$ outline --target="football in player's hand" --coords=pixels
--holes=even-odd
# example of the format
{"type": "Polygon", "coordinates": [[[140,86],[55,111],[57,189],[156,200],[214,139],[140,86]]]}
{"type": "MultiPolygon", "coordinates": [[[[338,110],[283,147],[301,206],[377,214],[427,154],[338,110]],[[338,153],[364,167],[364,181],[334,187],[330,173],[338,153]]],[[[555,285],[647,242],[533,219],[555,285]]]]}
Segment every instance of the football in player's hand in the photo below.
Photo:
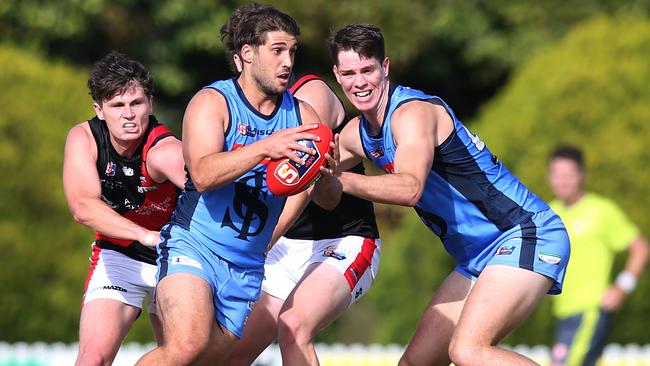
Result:
{"type": "Polygon", "coordinates": [[[333,134],[331,129],[323,124],[318,124],[317,128],[305,131],[320,137],[320,141],[304,140],[297,141],[299,144],[314,149],[317,153],[313,155],[300,151],[294,151],[304,164],[301,165],[288,158],[284,158],[270,161],[267,167],[267,171],[266,180],[269,191],[275,195],[280,196],[290,196],[301,192],[304,190],[320,176],[320,167],[326,164],[325,153],[331,153],[330,142],[333,142],[333,134]]]}

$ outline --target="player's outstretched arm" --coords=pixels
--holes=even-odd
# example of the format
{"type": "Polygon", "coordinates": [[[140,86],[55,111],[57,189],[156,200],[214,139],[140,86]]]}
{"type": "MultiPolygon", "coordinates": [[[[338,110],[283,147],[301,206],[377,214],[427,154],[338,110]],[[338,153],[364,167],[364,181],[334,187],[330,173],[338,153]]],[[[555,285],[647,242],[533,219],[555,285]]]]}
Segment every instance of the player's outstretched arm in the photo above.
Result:
{"type": "Polygon", "coordinates": [[[69,208],[75,220],[105,235],[119,239],[134,240],[146,245],[155,246],[158,241],[158,233],[150,231],[123,217],[101,200],[101,188],[96,166],[96,154],[97,148],[88,125],[85,121],[72,128],[68,135],[65,146],[63,170],[63,179],[64,191],[69,208]]]}
{"type": "MultiPolygon", "coordinates": [[[[409,206],[415,206],[420,199],[424,188],[427,176],[432,166],[435,144],[435,128],[442,118],[450,118],[447,114],[436,111],[435,107],[427,103],[421,102],[412,102],[400,108],[393,116],[392,123],[393,134],[396,146],[393,174],[369,176],[361,175],[348,172],[342,172],[339,178],[343,187],[343,192],[376,202],[409,206]]],[[[353,131],[346,126],[340,140],[342,162],[344,155],[343,151],[356,149],[356,154],[361,156],[358,128],[353,131]]]]}
{"type": "Polygon", "coordinates": [[[233,151],[222,151],[225,139],[225,129],[229,123],[227,105],[223,96],[214,90],[208,89],[203,89],[194,96],[188,106],[185,114],[183,126],[183,148],[185,160],[193,182],[197,189],[201,192],[218,188],[233,181],[258,164],[265,158],[278,159],[287,157],[298,163],[302,163],[300,159],[293,151],[298,150],[313,154],[312,149],[296,143],[304,139],[315,140],[319,138],[307,130],[314,128],[314,124],[308,124],[283,130],[277,131],[268,137],[233,151]]]}

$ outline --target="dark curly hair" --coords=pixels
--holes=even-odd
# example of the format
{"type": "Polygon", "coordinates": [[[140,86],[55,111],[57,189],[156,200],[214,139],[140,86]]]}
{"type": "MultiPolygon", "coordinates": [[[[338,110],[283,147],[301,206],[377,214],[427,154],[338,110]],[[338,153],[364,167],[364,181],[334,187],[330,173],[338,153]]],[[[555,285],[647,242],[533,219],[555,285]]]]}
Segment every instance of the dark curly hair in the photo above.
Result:
{"type": "Polygon", "coordinates": [[[122,94],[136,83],[139,83],[147,97],[152,97],[154,86],[154,81],[153,77],[141,63],[115,51],[112,51],[96,63],[88,81],[88,85],[89,93],[95,102],[99,103],[112,98],[116,95],[122,94]]]}
{"type": "Polygon", "coordinates": [[[238,72],[233,61],[233,56],[238,55],[242,47],[246,44],[256,47],[264,44],[266,32],[283,31],[295,37],[300,36],[300,30],[295,20],[290,16],[280,11],[276,8],[270,5],[264,5],[253,3],[247,5],[237,8],[231,15],[228,21],[220,28],[220,38],[224,45],[229,58],[231,68],[236,74],[238,72]]]}

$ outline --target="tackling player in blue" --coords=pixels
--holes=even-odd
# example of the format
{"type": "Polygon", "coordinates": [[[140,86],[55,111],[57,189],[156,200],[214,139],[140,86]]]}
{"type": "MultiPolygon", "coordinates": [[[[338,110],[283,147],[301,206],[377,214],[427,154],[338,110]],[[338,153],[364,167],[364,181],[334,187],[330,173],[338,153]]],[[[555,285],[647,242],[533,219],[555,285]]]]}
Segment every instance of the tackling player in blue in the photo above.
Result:
{"type": "Polygon", "coordinates": [[[336,138],[340,161],[332,173],[338,180],[343,192],[376,202],[414,207],[423,222],[439,237],[457,265],[433,296],[401,360],[399,365],[447,365],[452,362],[458,365],[527,365],[535,363],[524,356],[497,346],[498,342],[529,315],[546,293],[556,294],[560,292],[569,257],[569,240],[563,223],[547,204],[532,193],[493,156],[484,143],[458,120],[449,106],[438,97],[392,83],[389,79],[390,62],[384,53],[384,40],[379,27],[366,24],[351,24],[333,33],[328,41],[334,62],[333,71],[347,98],[363,115],[352,120],[336,138]],[[389,174],[366,176],[344,171],[365,157],[389,174]]]}

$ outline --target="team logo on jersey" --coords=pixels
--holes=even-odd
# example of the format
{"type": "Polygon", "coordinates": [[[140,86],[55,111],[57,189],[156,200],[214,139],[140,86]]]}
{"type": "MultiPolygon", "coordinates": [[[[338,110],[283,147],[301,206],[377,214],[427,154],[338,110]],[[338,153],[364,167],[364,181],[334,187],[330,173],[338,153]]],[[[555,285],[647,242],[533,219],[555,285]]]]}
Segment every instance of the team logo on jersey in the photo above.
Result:
{"type": "Polygon", "coordinates": [[[539,260],[543,261],[543,262],[555,265],[559,265],[561,261],[561,257],[557,255],[553,254],[540,252],[538,255],[539,260]]]}
{"type": "Polygon", "coordinates": [[[255,137],[259,135],[261,136],[266,135],[271,135],[274,131],[273,129],[265,130],[256,128],[256,127],[239,123],[238,126],[238,132],[241,136],[248,137],[255,137]]]}
{"type": "Polygon", "coordinates": [[[495,254],[495,256],[506,255],[510,255],[514,252],[515,248],[515,246],[513,245],[502,245],[497,251],[495,254]]]}
{"type": "Polygon", "coordinates": [[[379,146],[378,148],[371,151],[370,152],[370,156],[377,159],[378,158],[384,157],[384,150],[383,146],[379,146]]]}
{"type": "Polygon", "coordinates": [[[322,254],[323,257],[331,257],[339,260],[343,260],[347,258],[346,257],[345,253],[338,251],[336,251],[336,247],[334,247],[330,246],[330,247],[325,248],[322,254]]]}
{"type": "Polygon", "coordinates": [[[115,176],[116,170],[116,164],[112,162],[108,162],[106,167],[105,174],[107,176],[115,176]]]}
{"type": "Polygon", "coordinates": [[[228,227],[237,233],[237,238],[248,241],[250,236],[257,236],[263,231],[269,215],[269,210],[265,203],[268,192],[261,190],[264,186],[265,172],[261,171],[253,171],[252,174],[244,176],[235,182],[235,190],[232,205],[226,208],[221,227],[228,227]]]}
{"type": "Polygon", "coordinates": [[[134,169],[130,167],[124,166],[123,165],[122,170],[125,176],[133,176],[134,174],[134,169]]]}

